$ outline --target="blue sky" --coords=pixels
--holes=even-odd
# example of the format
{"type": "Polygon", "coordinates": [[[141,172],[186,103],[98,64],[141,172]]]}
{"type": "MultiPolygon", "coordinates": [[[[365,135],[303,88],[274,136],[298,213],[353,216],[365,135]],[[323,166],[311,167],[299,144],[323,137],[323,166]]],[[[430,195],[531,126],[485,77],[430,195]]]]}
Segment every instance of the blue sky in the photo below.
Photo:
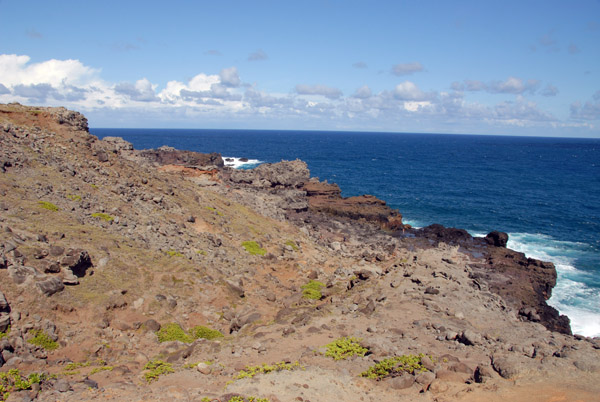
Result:
{"type": "Polygon", "coordinates": [[[32,1],[0,0],[0,102],[65,106],[85,113],[93,127],[251,128],[256,129],[304,129],[600,137],[600,2],[596,1],[295,1],[32,1]]]}

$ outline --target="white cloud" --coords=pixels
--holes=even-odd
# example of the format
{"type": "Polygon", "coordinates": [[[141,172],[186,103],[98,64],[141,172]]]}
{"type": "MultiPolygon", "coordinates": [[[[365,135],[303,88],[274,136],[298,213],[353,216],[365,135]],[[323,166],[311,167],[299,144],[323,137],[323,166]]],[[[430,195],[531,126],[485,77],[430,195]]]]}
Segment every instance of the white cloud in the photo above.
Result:
{"type": "Polygon", "coordinates": [[[0,76],[4,85],[16,85],[49,84],[55,87],[65,84],[78,85],[88,83],[95,78],[99,70],[84,66],[80,61],[71,59],[67,60],[56,60],[54,59],[39,63],[29,63],[31,57],[23,55],[8,55],[4,54],[0,56],[0,76]]]}
{"type": "Polygon", "coordinates": [[[342,96],[342,92],[339,89],[323,85],[304,85],[300,84],[295,86],[296,93],[303,95],[320,95],[332,100],[340,98],[342,96]]]}
{"type": "Polygon", "coordinates": [[[240,87],[241,81],[239,77],[238,72],[236,67],[225,68],[225,69],[221,70],[220,75],[220,80],[222,85],[230,87],[240,87]]]}
{"type": "Polygon", "coordinates": [[[368,85],[363,85],[362,87],[358,88],[354,94],[353,93],[352,97],[362,99],[366,99],[372,96],[372,92],[368,85]]]}
{"type": "Polygon", "coordinates": [[[600,120],[600,90],[594,93],[591,100],[587,101],[583,103],[579,101],[573,102],[570,107],[571,118],[579,120],[600,120]]]}
{"type": "Polygon", "coordinates": [[[146,102],[157,101],[158,99],[155,92],[157,85],[153,85],[150,81],[145,78],[139,80],[134,84],[128,83],[126,82],[115,85],[115,92],[129,97],[131,99],[137,101],[146,102]]]}
{"type": "Polygon", "coordinates": [[[406,81],[399,84],[394,88],[393,95],[395,99],[401,100],[416,101],[420,101],[428,99],[432,94],[427,94],[420,90],[417,85],[410,81],[406,81]]]}
{"type": "Polygon", "coordinates": [[[411,62],[409,63],[405,63],[397,64],[393,66],[391,71],[393,75],[399,76],[408,75],[412,74],[416,72],[421,72],[425,70],[422,64],[418,62],[411,62]]]}

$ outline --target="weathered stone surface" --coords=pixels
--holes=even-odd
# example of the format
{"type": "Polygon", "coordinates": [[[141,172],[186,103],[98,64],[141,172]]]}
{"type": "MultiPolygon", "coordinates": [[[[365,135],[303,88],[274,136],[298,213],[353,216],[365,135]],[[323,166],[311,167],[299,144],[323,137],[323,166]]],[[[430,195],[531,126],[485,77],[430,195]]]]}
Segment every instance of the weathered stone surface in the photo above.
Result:
{"type": "Polygon", "coordinates": [[[90,256],[86,250],[78,249],[70,249],[67,253],[60,261],[60,265],[69,269],[75,276],[80,277],[85,276],[86,270],[92,266],[92,262],[90,256]]]}
{"type": "Polygon", "coordinates": [[[390,380],[390,384],[392,388],[397,389],[405,389],[411,387],[415,382],[415,377],[409,374],[405,374],[394,378],[390,380]]]}
{"type": "Polygon", "coordinates": [[[513,378],[522,372],[521,363],[517,359],[512,356],[500,356],[494,355],[492,359],[492,366],[497,373],[502,377],[508,379],[513,378]]]}
{"type": "Polygon", "coordinates": [[[486,235],[485,239],[488,244],[498,247],[506,247],[508,240],[508,234],[504,232],[502,232],[494,231],[486,235]]]}
{"type": "Polygon", "coordinates": [[[46,296],[50,296],[54,294],[63,290],[65,286],[61,280],[57,277],[50,277],[43,280],[36,282],[36,285],[41,292],[46,296]]]}
{"type": "Polygon", "coordinates": [[[140,155],[145,158],[160,165],[178,165],[188,167],[198,167],[202,168],[206,167],[215,166],[220,168],[224,167],[224,162],[220,154],[216,153],[205,154],[196,152],[177,150],[174,148],[165,146],[155,149],[140,151],[140,155]]]}

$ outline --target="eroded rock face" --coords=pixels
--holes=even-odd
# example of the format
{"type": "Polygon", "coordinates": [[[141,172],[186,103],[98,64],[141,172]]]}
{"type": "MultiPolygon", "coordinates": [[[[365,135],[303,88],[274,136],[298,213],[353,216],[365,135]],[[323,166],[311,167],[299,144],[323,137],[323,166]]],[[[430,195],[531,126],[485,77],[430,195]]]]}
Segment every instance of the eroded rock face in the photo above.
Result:
{"type": "Polygon", "coordinates": [[[507,246],[508,238],[508,234],[504,232],[494,231],[486,235],[485,239],[488,244],[498,247],[505,247],[507,246]]]}
{"type": "Polygon", "coordinates": [[[164,146],[160,148],[140,151],[140,156],[160,165],[176,165],[188,167],[198,167],[202,168],[206,167],[215,166],[220,168],[224,168],[224,162],[220,154],[216,153],[212,153],[208,154],[189,151],[181,151],[171,147],[164,146]]]}

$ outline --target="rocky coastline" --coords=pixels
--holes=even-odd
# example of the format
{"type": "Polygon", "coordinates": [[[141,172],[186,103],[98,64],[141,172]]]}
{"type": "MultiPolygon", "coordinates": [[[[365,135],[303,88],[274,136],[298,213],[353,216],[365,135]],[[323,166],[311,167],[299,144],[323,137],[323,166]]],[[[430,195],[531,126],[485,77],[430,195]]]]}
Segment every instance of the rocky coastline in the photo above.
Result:
{"type": "Polygon", "coordinates": [[[529,400],[533,392],[554,400],[592,400],[600,391],[596,379],[600,369],[600,339],[572,336],[568,319],[546,303],[557,280],[555,266],[506,248],[507,234],[494,231],[479,239],[461,229],[432,225],[417,230],[403,223],[401,213],[371,195],[343,198],[339,186],[311,177],[307,164],[300,160],[261,165],[251,170],[228,169],[219,153],[204,154],[165,147],[136,151],[131,144],[117,137],[97,138],[89,133],[86,117],[67,109],[0,104],[0,372],[19,370],[21,388],[0,377],[0,384],[11,393],[0,400],[160,400],[203,401],[256,400],[283,401],[376,401],[529,400]],[[357,341],[350,357],[336,360],[331,353],[338,340],[357,341]],[[365,375],[373,367],[393,360],[396,368],[374,380],[365,375]],[[398,360],[411,358],[417,369],[398,368],[398,360]],[[32,372],[40,381],[24,383],[32,372]]]}

